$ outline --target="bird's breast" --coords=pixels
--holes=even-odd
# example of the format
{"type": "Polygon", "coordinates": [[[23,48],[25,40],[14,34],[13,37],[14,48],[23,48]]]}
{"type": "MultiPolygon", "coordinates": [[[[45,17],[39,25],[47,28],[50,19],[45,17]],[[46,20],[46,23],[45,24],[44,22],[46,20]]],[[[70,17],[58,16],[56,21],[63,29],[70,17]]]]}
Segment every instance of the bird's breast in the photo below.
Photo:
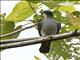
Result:
{"type": "Polygon", "coordinates": [[[43,36],[46,35],[56,34],[57,30],[57,23],[55,21],[49,20],[50,21],[45,21],[43,24],[42,28],[41,33],[43,36]]]}

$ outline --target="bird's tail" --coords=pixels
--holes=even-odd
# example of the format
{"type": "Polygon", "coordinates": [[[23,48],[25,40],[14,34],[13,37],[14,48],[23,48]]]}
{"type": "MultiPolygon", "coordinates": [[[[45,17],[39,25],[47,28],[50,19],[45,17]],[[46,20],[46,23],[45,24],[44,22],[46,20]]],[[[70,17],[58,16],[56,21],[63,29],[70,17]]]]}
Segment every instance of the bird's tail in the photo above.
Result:
{"type": "Polygon", "coordinates": [[[41,53],[48,53],[50,49],[50,46],[51,42],[43,42],[41,45],[41,46],[39,50],[41,53]]]}

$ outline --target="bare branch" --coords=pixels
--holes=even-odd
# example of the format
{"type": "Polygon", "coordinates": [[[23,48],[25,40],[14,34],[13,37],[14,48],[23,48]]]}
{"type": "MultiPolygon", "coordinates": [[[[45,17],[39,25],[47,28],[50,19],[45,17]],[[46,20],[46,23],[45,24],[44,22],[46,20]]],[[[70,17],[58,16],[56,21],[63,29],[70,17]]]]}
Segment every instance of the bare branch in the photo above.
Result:
{"type": "Polygon", "coordinates": [[[11,35],[22,31],[33,27],[37,25],[39,23],[36,23],[30,26],[26,27],[25,27],[21,29],[19,29],[15,31],[2,35],[0,35],[0,38],[7,36],[10,36],[11,35]]]}
{"type": "Polygon", "coordinates": [[[28,41],[41,38],[42,37],[33,37],[31,38],[27,38],[15,39],[11,39],[5,40],[1,40],[0,43],[1,44],[13,43],[17,42],[28,41]]]}
{"type": "MultiPolygon", "coordinates": [[[[70,37],[74,37],[74,36],[80,36],[80,30],[78,31],[76,30],[72,32],[69,32],[69,33],[58,34],[58,35],[50,35],[45,37],[40,37],[40,38],[34,38],[35,39],[27,40],[27,39],[18,39],[21,40],[21,42],[16,42],[17,43],[1,44],[0,48],[1,47],[1,49],[8,49],[9,48],[21,47],[21,46],[32,45],[32,44],[37,44],[38,43],[46,42],[46,41],[56,41],[56,40],[65,39],[70,37]],[[27,41],[24,41],[24,40],[27,40],[27,41]],[[22,41],[23,40],[23,41],[22,41]]],[[[29,39],[29,38],[28,38],[29,39]]]]}

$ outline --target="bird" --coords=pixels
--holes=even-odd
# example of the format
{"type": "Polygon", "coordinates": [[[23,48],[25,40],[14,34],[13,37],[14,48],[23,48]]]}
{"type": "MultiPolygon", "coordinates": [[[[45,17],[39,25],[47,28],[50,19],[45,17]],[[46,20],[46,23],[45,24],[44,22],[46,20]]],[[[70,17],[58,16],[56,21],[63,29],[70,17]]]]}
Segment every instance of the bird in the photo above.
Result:
{"type": "MultiPolygon", "coordinates": [[[[51,11],[47,10],[45,11],[44,12],[45,16],[44,20],[39,22],[37,26],[39,35],[41,36],[45,36],[58,34],[61,28],[61,24],[57,22],[53,16],[53,13],[51,11]]],[[[48,53],[50,49],[50,47],[51,41],[46,41],[48,42],[43,42],[42,41],[41,46],[39,50],[41,53],[48,53]]]]}

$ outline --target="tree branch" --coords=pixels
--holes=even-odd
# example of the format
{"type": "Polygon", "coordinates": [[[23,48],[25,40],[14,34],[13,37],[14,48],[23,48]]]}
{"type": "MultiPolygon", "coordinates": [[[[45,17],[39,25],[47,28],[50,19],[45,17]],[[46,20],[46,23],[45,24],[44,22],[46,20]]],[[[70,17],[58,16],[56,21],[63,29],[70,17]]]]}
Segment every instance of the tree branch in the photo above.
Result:
{"type": "Polygon", "coordinates": [[[42,37],[34,37],[30,38],[24,38],[18,39],[14,39],[2,40],[1,39],[0,44],[5,44],[18,42],[28,41],[41,38],[42,37]]]}
{"type": "Polygon", "coordinates": [[[21,29],[19,29],[17,30],[6,34],[0,35],[0,38],[7,36],[9,36],[16,33],[23,31],[23,30],[31,28],[37,25],[39,23],[34,23],[36,24],[26,27],[25,27],[21,29]]]}
{"type": "MultiPolygon", "coordinates": [[[[58,35],[50,35],[45,37],[36,38],[28,40],[27,39],[18,39],[21,40],[21,42],[16,42],[17,43],[1,44],[0,48],[1,47],[1,49],[8,49],[9,48],[21,47],[21,46],[32,45],[32,44],[42,43],[42,42],[46,42],[46,41],[56,41],[56,40],[65,39],[70,37],[73,37],[73,36],[80,36],[80,30],[77,31],[76,29],[75,31],[72,32],[69,32],[69,33],[58,34],[58,35]],[[22,41],[22,40],[27,40],[27,41],[22,41]],[[75,31],[76,31],[76,32],[75,31]]],[[[29,39],[29,38],[28,39],[29,39]]]]}
{"type": "Polygon", "coordinates": [[[29,1],[27,0],[31,8],[35,14],[36,15],[37,15],[34,9],[29,1]]]}

